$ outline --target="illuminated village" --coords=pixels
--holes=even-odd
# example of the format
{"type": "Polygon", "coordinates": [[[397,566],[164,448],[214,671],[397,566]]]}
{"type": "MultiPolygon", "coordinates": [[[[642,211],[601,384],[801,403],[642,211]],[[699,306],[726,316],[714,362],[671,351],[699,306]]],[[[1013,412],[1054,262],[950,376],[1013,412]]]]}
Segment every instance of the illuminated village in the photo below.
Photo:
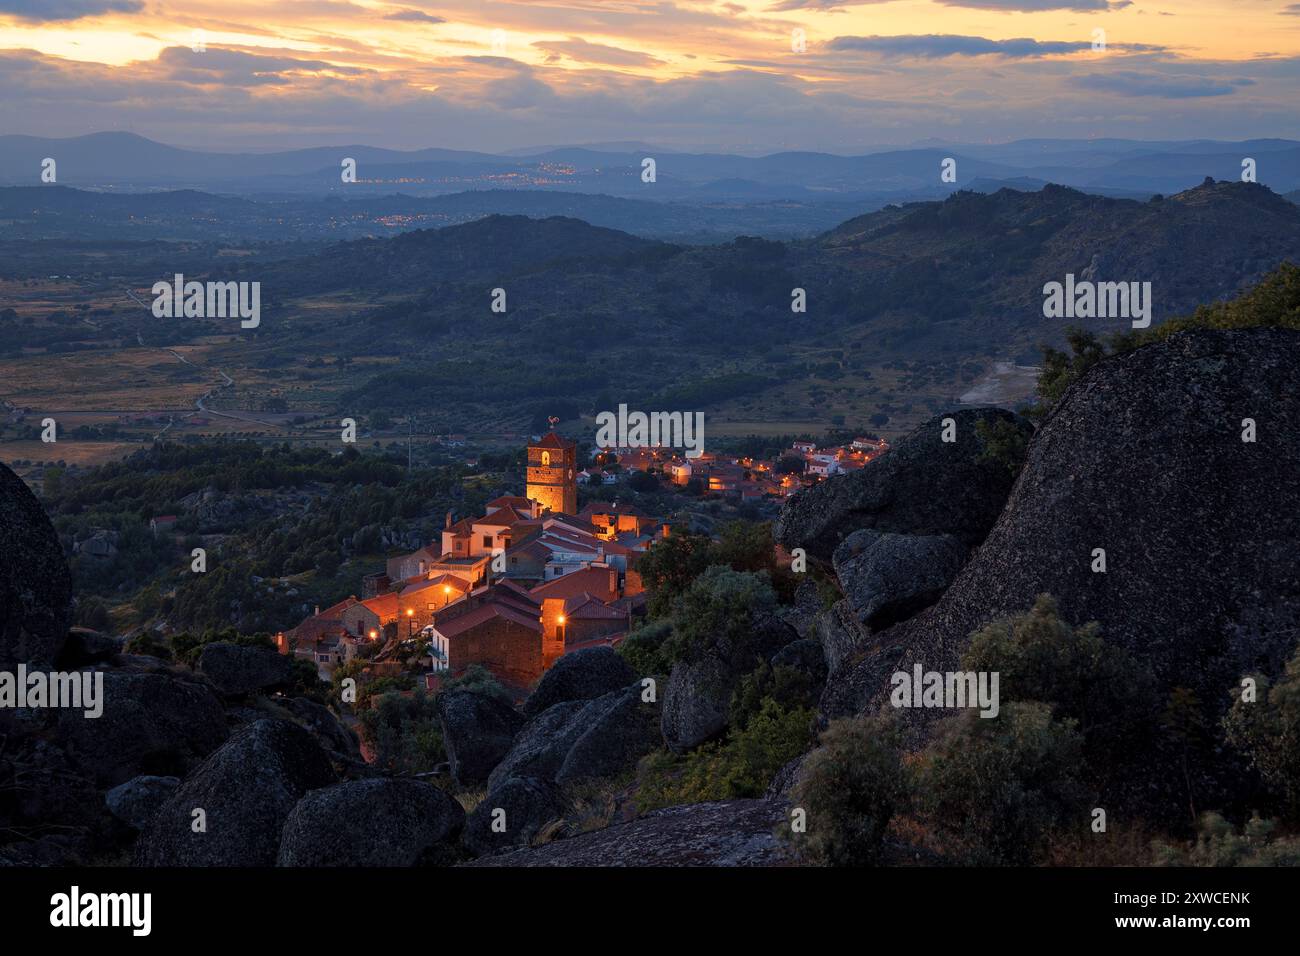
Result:
{"type": "Polygon", "coordinates": [[[417,672],[428,691],[475,664],[486,669],[507,688],[522,695],[563,654],[598,645],[617,646],[645,613],[645,596],[636,560],[656,541],[672,533],[669,524],[625,502],[594,500],[578,508],[578,484],[611,485],[639,472],[658,474],[667,487],[738,499],[782,498],[827,477],[857,470],[889,449],[884,439],[860,438],[847,446],[819,450],[813,442],[796,442],[777,462],[709,454],[689,459],[662,448],[612,448],[595,451],[590,467],[578,471],[576,444],[551,432],[527,446],[526,496],[500,496],[487,503],[484,515],[453,520],[451,512],[438,539],[413,552],[388,558],[384,570],[365,576],[360,593],[314,613],[292,629],[275,635],[279,650],[313,662],[326,680],[339,667],[361,659],[366,680],[417,672]]]}

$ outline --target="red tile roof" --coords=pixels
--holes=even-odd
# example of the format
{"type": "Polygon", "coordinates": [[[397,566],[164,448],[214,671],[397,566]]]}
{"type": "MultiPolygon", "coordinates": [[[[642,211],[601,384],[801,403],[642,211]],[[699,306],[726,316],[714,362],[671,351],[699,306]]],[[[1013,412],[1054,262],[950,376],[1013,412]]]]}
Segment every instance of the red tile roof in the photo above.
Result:
{"type": "Polygon", "coordinates": [[[576,443],[562,438],[552,431],[536,443],[531,443],[529,447],[555,448],[567,449],[576,447],[576,443]]]}
{"type": "Polygon", "coordinates": [[[523,613],[515,607],[502,601],[489,601],[481,606],[436,626],[439,633],[449,640],[495,618],[501,618],[536,631],[540,632],[541,626],[536,616],[523,613]]]}
{"type": "Polygon", "coordinates": [[[612,577],[617,581],[616,572],[608,568],[584,568],[535,587],[529,593],[534,599],[539,601],[551,598],[566,598],[586,593],[597,596],[604,601],[615,600],[618,596],[616,590],[610,583],[612,577]]]}

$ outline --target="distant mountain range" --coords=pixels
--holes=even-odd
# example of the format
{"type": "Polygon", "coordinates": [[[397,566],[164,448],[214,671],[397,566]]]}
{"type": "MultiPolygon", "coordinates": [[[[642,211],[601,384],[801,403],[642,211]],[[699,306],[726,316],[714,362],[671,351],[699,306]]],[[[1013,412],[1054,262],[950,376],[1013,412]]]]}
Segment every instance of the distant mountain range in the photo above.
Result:
{"type": "MultiPolygon", "coordinates": [[[[1107,333],[1129,329],[1127,319],[1056,321],[1043,318],[1043,285],[1071,274],[1100,281],[1151,282],[1155,323],[1246,289],[1282,261],[1300,262],[1300,208],[1260,185],[1208,181],[1189,191],[1145,202],[1100,197],[1053,185],[1036,192],[959,193],[943,201],[893,206],[854,218],[813,239],[783,243],[747,237],[709,246],[686,246],[647,240],[568,218],[489,217],[473,223],[382,240],[349,241],[300,259],[242,265],[287,301],[323,293],[358,293],[385,306],[352,330],[363,341],[409,342],[414,350],[436,348],[443,335],[452,335],[461,349],[478,340],[580,343],[593,339],[664,343],[674,349],[726,349],[717,329],[744,329],[747,356],[790,343],[859,348],[874,356],[1019,355],[1032,359],[1039,343],[1060,340],[1068,323],[1107,333]],[[509,290],[508,316],[489,319],[487,292],[495,287],[509,290]],[[808,313],[791,314],[791,289],[807,290],[808,313]]],[[[334,338],[349,332],[330,327],[334,338]]]]}
{"type": "Polygon", "coordinates": [[[995,145],[952,144],[843,156],[819,152],[786,152],[758,157],[663,150],[618,143],[604,148],[560,147],[514,156],[439,148],[400,151],[355,144],[266,153],[222,153],[176,148],[127,133],[111,132],[66,139],[0,135],[0,184],[37,185],[44,158],[56,159],[59,184],[129,190],[187,187],[243,194],[371,196],[398,191],[425,196],[492,188],[597,193],[656,201],[865,199],[888,193],[901,199],[934,197],[980,181],[1043,181],[1091,191],[1173,194],[1207,178],[1240,180],[1243,159],[1255,159],[1258,181],[1282,193],[1300,188],[1300,142],[1288,140],[1149,142],[1133,140],[1027,140],[995,145]],[[339,174],[344,158],[356,159],[358,182],[344,184],[339,174]],[[956,183],[940,181],[941,162],[956,160],[956,183]],[[642,182],[642,160],[656,159],[656,182],[642,182]]]}

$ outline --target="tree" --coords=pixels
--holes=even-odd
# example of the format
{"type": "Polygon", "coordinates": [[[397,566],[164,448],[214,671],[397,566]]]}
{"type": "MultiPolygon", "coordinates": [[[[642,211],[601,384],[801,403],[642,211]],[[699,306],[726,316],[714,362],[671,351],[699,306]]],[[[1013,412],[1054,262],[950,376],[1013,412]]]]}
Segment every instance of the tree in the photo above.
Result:
{"type": "Polygon", "coordinates": [[[647,608],[650,615],[656,617],[668,614],[673,602],[709,564],[712,543],[707,536],[686,532],[675,532],[656,542],[638,559],[637,566],[649,595],[647,608]]]}

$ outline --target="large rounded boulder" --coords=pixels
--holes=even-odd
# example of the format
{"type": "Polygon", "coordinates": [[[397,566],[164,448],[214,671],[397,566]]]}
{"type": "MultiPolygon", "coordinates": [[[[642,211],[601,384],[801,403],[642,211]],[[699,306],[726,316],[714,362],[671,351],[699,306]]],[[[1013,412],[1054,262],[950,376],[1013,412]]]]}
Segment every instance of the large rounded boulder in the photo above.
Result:
{"type": "Polygon", "coordinates": [[[635,676],[631,668],[616,651],[608,647],[595,647],[581,650],[562,656],[543,676],[524,705],[525,716],[532,717],[557,703],[576,700],[589,700],[628,686],[635,676]]]}
{"type": "Polygon", "coordinates": [[[464,788],[482,784],[511,749],[517,735],[526,720],[509,703],[491,696],[467,690],[454,690],[440,695],[438,703],[444,746],[448,756],[451,775],[457,786],[464,788]]]}
{"type": "MultiPolygon", "coordinates": [[[[292,809],[307,792],[337,782],[329,760],[310,732],[288,721],[265,719],[244,726],[203,763],[160,809],[136,845],[136,863],[146,866],[270,866],[276,864],[283,827],[292,809]]],[[[351,821],[339,820],[339,826],[347,826],[351,821]]]]}
{"type": "Polygon", "coordinates": [[[19,663],[38,666],[51,664],[58,656],[68,635],[72,594],[71,577],[56,532],[37,498],[9,468],[0,464],[0,669],[11,669],[19,663]]]}
{"type": "Polygon", "coordinates": [[[921,663],[926,670],[954,670],[970,634],[991,620],[1027,611],[1041,592],[1054,596],[1064,621],[1097,621],[1104,639],[1131,652],[1152,670],[1159,693],[1186,686],[1203,701],[1227,705],[1226,691],[1250,670],[1276,675],[1294,647],[1300,623],[1300,452],[1300,332],[1271,328],[1190,331],[1101,361],[1070,387],[1030,443],[1025,467],[996,526],[934,607],[875,637],[873,646],[829,688],[822,707],[831,715],[876,708],[887,695],[890,673],[921,663]]]}
{"type": "Polygon", "coordinates": [[[465,814],[459,803],[435,786],[418,780],[377,778],[349,781],[310,792],[291,811],[282,830],[277,864],[298,867],[395,866],[406,867],[450,862],[453,842],[464,824],[465,814]]]}
{"type": "Polygon", "coordinates": [[[198,671],[207,677],[222,696],[231,697],[266,691],[289,684],[293,678],[293,660],[271,648],[241,645],[225,641],[208,643],[203,647],[198,660],[198,671]]]}
{"type": "Polygon", "coordinates": [[[854,473],[832,477],[794,495],[785,504],[773,530],[777,541],[789,549],[802,548],[815,557],[829,561],[838,545],[853,532],[865,528],[900,534],[952,535],[969,547],[981,543],[1006,503],[1014,478],[1007,466],[986,454],[987,443],[978,430],[979,424],[1009,423],[1027,438],[1034,430],[1028,421],[1008,411],[995,408],[977,408],[946,413],[920,425],[881,456],[854,473]],[[945,429],[945,419],[952,419],[952,429],[945,429]]]}

